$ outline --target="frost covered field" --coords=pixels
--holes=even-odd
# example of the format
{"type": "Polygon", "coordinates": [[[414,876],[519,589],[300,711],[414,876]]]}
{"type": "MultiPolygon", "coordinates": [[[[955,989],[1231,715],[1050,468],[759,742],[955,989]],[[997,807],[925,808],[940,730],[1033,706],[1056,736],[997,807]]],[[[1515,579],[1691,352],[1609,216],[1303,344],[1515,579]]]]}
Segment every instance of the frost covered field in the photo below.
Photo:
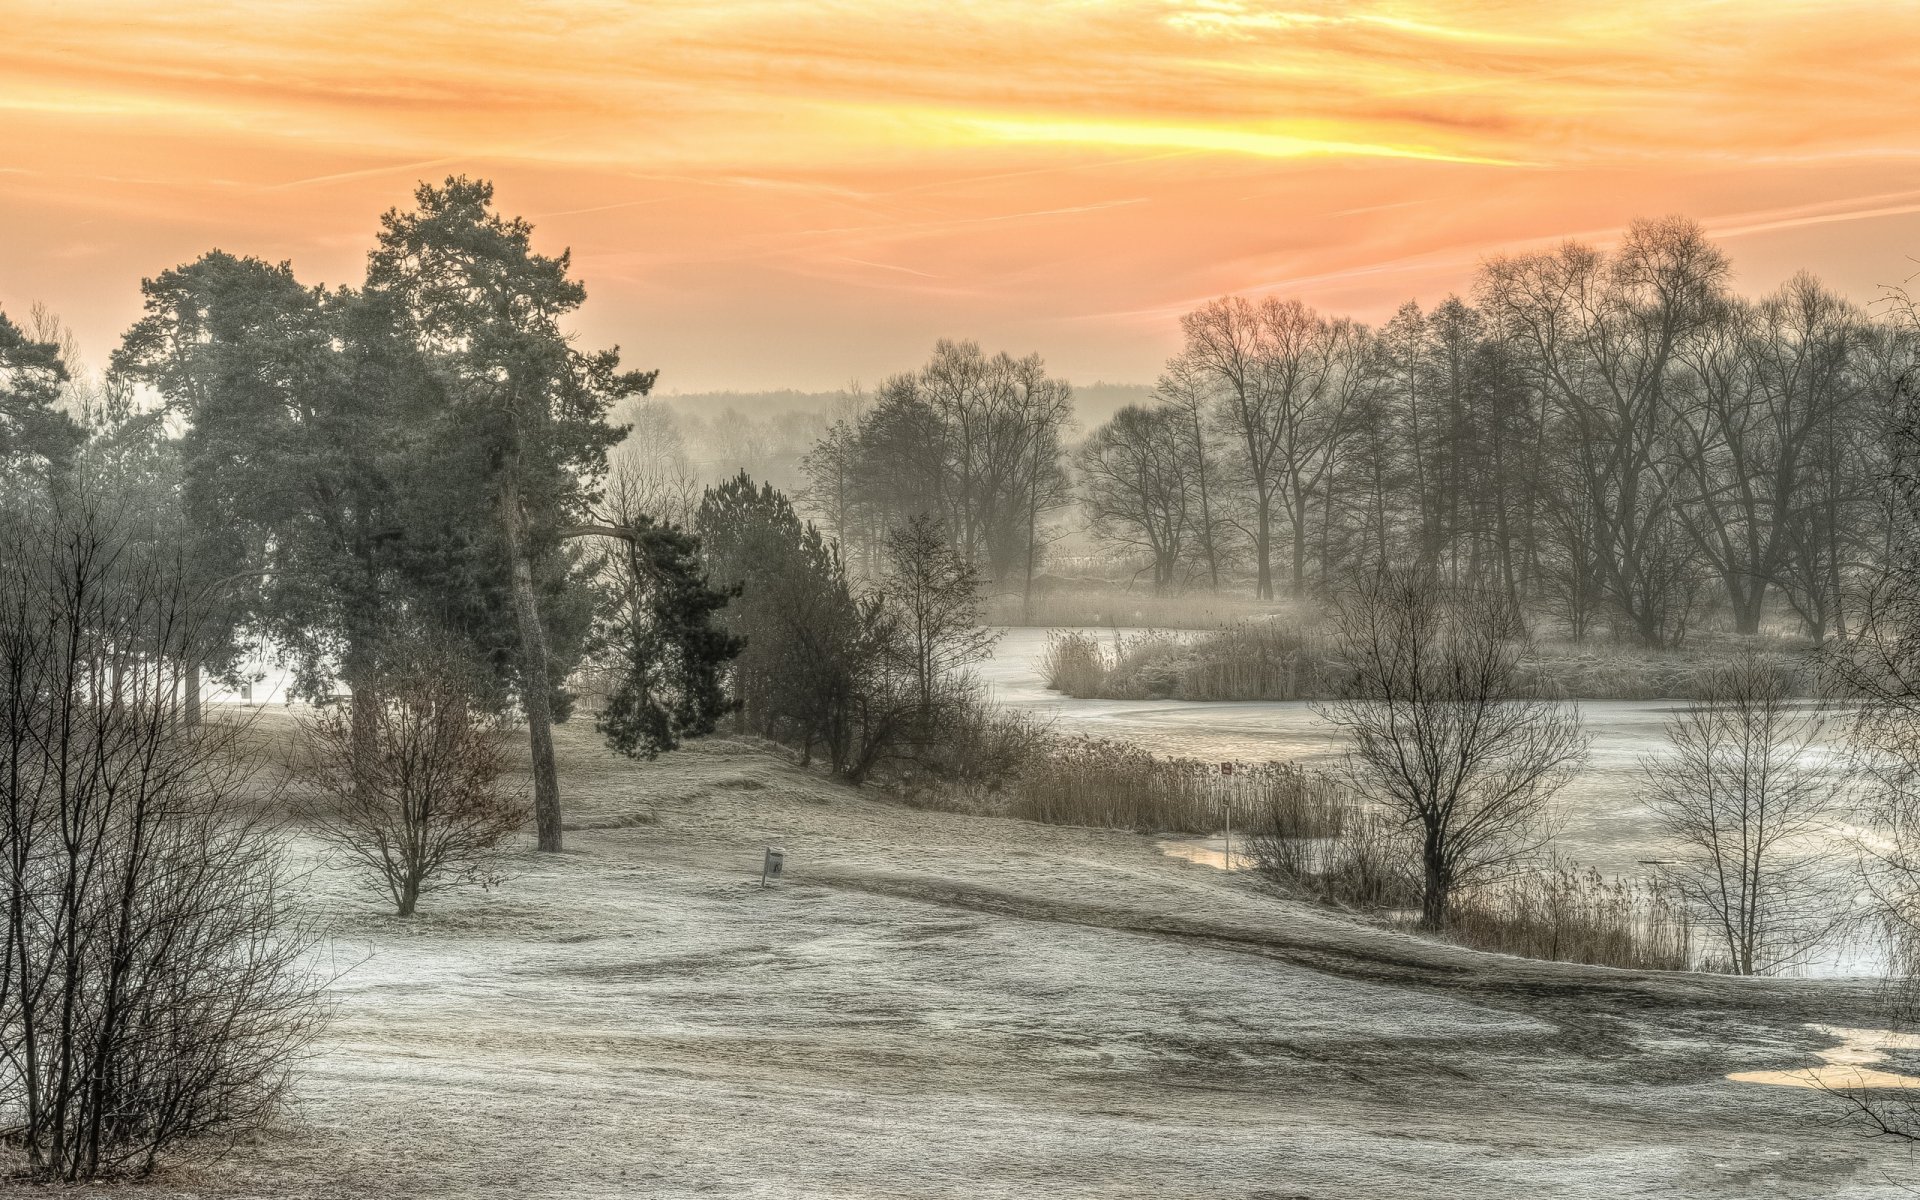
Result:
{"type": "MultiPolygon", "coordinates": [[[[578,724],[558,731],[573,830],[564,856],[519,855],[516,877],[496,891],[431,897],[419,919],[400,923],[319,867],[305,885],[333,930],[328,967],[339,972],[335,1020],[300,1077],[291,1113],[257,1145],[212,1166],[174,1168],[130,1194],[250,1196],[1310,1197],[1897,1196],[1911,1161],[1832,1123],[1832,1103],[1805,1089],[1726,1081],[1727,1073],[1811,1066],[1837,1039],[1805,1024],[1871,1025],[1876,1010],[1867,984],[1649,976],[1480,955],[1412,940],[1261,894],[1253,881],[1166,857],[1145,837],[919,811],[823,782],[747,745],[717,740],[648,764],[617,760],[578,724]],[[763,892],[756,877],[765,844],[787,848],[790,878],[763,892]]],[[[260,715],[264,736],[283,737],[288,719],[276,708],[260,715]]]]}

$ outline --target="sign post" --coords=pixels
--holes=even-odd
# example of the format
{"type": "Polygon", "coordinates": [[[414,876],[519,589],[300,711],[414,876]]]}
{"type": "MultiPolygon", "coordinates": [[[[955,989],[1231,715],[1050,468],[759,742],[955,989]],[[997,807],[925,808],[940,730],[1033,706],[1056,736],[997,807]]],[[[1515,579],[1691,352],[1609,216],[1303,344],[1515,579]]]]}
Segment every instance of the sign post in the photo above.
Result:
{"type": "Polygon", "coordinates": [[[1221,773],[1223,780],[1221,799],[1225,829],[1223,858],[1225,870],[1230,872],[1232,868],[1231,841],[1231,808],[1232,792],[1231,785],[1223,782],[1232,778],[1235,765],[1230,761],[1221,763],[1221,773]]]}

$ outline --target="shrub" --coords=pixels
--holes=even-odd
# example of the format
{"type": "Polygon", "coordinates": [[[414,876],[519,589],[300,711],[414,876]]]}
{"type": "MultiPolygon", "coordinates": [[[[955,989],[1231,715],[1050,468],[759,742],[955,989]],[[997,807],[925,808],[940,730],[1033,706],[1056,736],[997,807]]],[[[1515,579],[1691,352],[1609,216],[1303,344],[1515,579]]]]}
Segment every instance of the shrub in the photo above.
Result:
{"type": "Polygon", "coordinates": [[[1205,635],[1186,636],[1157,629],[1113,636],[1110,648],[1091,633],[1064,633],[1051,638],[1044,665],[1049,686],[1075,698],[1226,700],[1284,700],[1318,698],[1331,695],[1332,644],[1325,635],[1289,617],[1247,621],[1205,635]]]}
{"type": "Polygon", "coordinates": [[[0,533],[0,759],[0,891],[10,914],[0,944],[0,1125],[33,1179],[73,1181],[151,1169],[164,1151],[187,1139],[241,1134],[275,1111],[287,1076],[320,1021],[319,988],[302,962],[310,941],[289,915],[278,833],[248,805],[250,782],[236,725],[191,725],[178,692],[203,650],[190,598],[204,591],[183,581],[166,552],[152,552],[117,533],[111,520],[88,512],[48,515],[44,527],[0,533]]]}
{"type": "Polygon", "coordinates": [[[387,678],[378,697],[355,697],[350,708],[335,706],[303,724],[304,745],[297,775],[317,793],[305,810],[324,838],[392,900],[400,917],[412,916],[421,895],[431,888],[498,881],[503,843],[527,821],[526,795],[502,786],[510,764],[506,749],[508,730],[502,719],[476,707],[476,698],[447,658],[429,653],[387,678]]]}

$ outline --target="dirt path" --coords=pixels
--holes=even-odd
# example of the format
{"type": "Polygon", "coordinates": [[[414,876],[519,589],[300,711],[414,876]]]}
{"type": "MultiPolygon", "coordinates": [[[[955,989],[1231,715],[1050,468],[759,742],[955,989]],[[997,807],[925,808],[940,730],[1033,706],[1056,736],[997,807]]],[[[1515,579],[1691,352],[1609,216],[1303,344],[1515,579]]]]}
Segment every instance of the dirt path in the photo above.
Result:
{"type": "Polygon", "coordinates": [[[574,832],[563,857],[526,856],[505,888],[432,898],[416,923],[392,921],[323,870],[313,902],[334,919],[339,1011],[284,1127],[213,1167],[174,1170],[152,1194],[299,1196],[1259,1197],[1894,1196],[1913,1169],[1904,1155],[1833,1126],[1831,1103],[1808,1091],[1726,1082],[1726,1072],[1810,1065],[1827,1039],[1801,1023],[1872,1024],[1870,989],[1846,983],[1757,984],[1534,964],[1419,942],[1265,895],[1252,882],[1158,854],[1147,838],[911,810],[834,787],[742,746],[714,742],[651,765],[618,762],[574,728],[561,737],[574,832]],[[791,877],[773,890],[756,887],[761,849],[785,846],[791,877]]]}

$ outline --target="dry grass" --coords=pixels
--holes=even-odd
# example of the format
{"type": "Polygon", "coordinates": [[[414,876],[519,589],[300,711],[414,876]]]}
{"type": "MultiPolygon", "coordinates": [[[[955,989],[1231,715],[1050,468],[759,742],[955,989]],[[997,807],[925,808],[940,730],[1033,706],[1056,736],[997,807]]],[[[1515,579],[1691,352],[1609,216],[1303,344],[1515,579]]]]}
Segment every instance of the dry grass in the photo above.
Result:
{"type": "Polygon", "coordinates": [[[1317,835],[1334,831],[1314,824],[1295,798],[1309,790],[1316,778],[1289,763],[1235,764],[1231,774],[1223,774],[1218,765],[1190,760],[1160,758],[1137,746],[1104,739],[1078,737],[1060,739],[1032,759],[1009,786],[1006,815],[1052,824],[1114,828],[1144,832],[1213,833],[1229,823],[1243,827],[1253,814],[1288,805],[1301,812],[1304,828],[1313,828],[1317,835]]]}
{"type": "Polygon", "coordinates": [[[1520,874],[1460,896],[1449,916],[1446,938],[1464,946],[1534,958],[1635,969],[1686,970],[1695,963],[1691,933],[1679,902],[1656,885],[1605,878],[1593,869],[1555,863],[1544,869],[1520,874]]]}
{"type": "Polygon", "coordinates": [[[1062,633],[1051,639],[1044,666],[1049,686],[1075,698],[1223,700],[1283,700],[1317,698],[1329,695],[1334,646],[1327,633],[1292,618],[1279,617],[1241,622],[1211,634],[1194,637],[1158,630],[1104,637],[1083,633],[1062,633]]]}

